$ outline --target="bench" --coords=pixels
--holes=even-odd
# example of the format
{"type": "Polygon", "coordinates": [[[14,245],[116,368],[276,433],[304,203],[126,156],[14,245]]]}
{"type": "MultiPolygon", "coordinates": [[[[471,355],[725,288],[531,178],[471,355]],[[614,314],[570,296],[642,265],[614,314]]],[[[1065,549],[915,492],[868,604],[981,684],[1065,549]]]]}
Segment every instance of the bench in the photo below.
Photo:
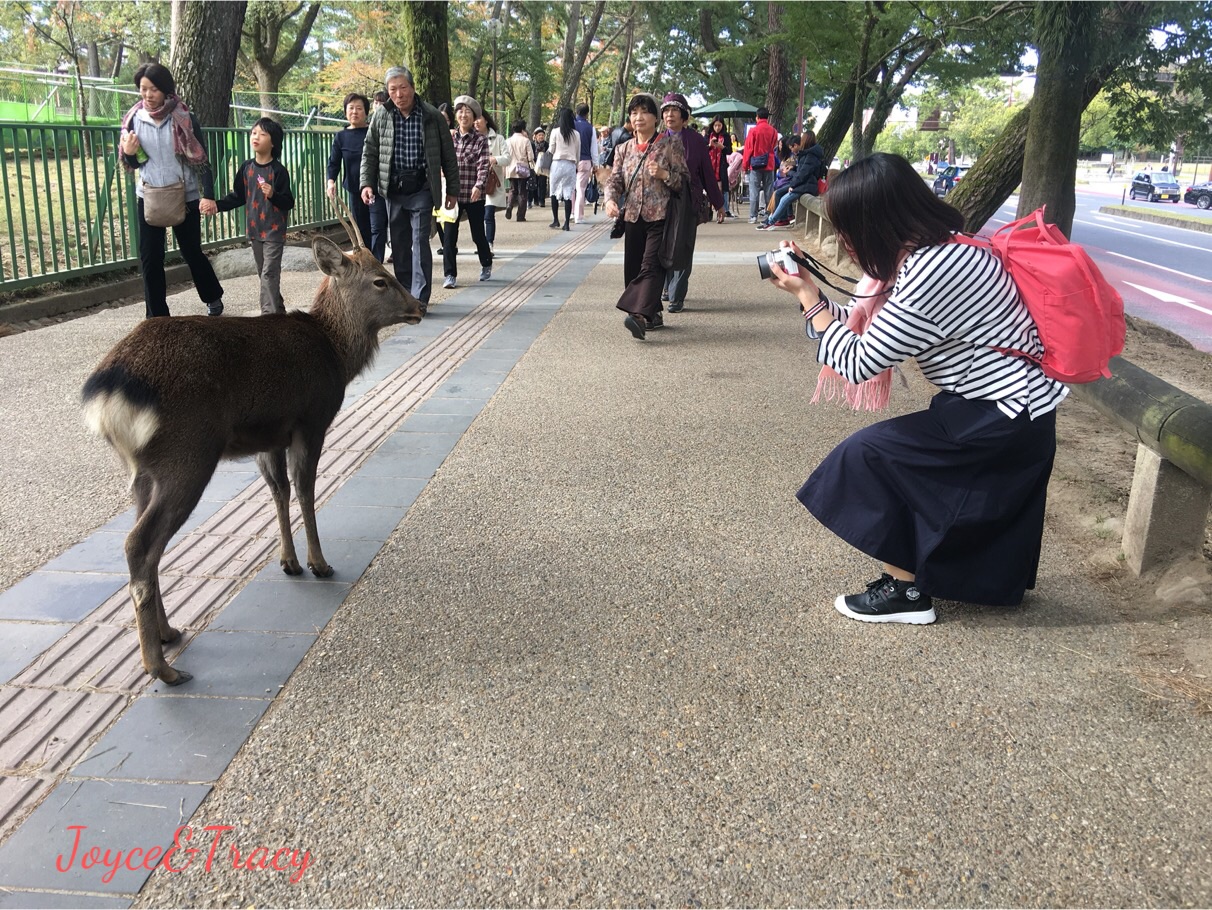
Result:
{"type": "Polygon", "coordinates": [[[804,234],[806,238],[815,231],[818,247],[827,236],[833,236],[832,227],[824,213],[824,207],[822,199],[818,196],[804,195],[797,200],[795,211],[795,224],[798,224],[800,213],[803,212],[805,221],[804,234]]]}

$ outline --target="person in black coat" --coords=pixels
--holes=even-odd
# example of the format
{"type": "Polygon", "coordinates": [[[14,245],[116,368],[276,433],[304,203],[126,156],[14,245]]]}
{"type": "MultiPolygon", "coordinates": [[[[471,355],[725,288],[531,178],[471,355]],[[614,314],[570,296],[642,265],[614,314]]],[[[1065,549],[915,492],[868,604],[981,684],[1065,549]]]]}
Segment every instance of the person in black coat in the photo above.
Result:
{"type": "Polygon", "coordinates": [[[802,136],[799,152],[796,157],[796,165],[787,191],[774,210],[763,223],[759,224],[758,230],[766,230],[783,221],[790,221],[794,213],[794,207],[797,200],[804,195],[818,196],[818,181],[827,175],[823,148],[817,143],[815,133],[808,129],[802,136]]]}
{"type": "Polygon", "coordinates": [[[363,239],[377,260],[384,261],[387,233],[386,201],[380,196],[368,207],[361,198],[359,184],[362,153],[365,141],[370,103],[366,96],[351,92],[344,100],[344,110],[349,126],[335,135],[327,166],[327,194],[334,199],[342,165],[344,169],[343,184],[347,192],[349,209],[363,239]]]}

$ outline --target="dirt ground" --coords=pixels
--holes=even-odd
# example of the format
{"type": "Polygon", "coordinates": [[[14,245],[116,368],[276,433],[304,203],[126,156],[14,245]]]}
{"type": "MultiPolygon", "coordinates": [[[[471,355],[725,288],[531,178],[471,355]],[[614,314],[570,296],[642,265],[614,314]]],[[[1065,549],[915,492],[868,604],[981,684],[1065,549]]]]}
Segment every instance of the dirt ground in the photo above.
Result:
{"type": "MultiPolygon", "coordinates": [[[[1114,670],[1134,673],[1142,689],[1158,699],[1185,699],[1199,712],[1212,715],[1212,527],[1205,529],[1204,551],[1165,570],[1136,577],[1123,563],[1120,543],[1137,452],[1137,442],[1090,405],[1071,395],[1058,411],[1058,454],[1049,490],[1048,518],[1071,540],[1088,542],[1086,565],[1099,597],[1133,623],[1137,636],[1138,666],[1114,670]]],[[[1212,356],[1196,350],[1185,340],[1150,323],[1129,317],[1124,358],[1201,400],[1212,401],[1212,356]]]]}

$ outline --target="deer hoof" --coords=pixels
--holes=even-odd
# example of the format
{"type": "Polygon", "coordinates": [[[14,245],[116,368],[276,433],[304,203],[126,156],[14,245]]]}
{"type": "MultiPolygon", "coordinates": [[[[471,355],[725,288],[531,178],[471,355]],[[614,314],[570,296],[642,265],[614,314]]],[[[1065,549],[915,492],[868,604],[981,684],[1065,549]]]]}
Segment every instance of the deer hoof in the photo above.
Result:
{"type": "Polygon", "coordinates": [[[166,685],[173,686],[177,686],[190,681],[193,677],[187,672],[179,670],[175,670],[171,667],[159,675],[161,679],[166,685]],[[171,673],[173,678],[168,678],[171,673]]]}
{"type": "Polygon", "coordinates": [[[314,576],[323,578],[331,577],[334,573],[334,568],[326,563],[318,565],[310,563],[308,565],[314,576]]]}
{"type": "Polygon", "coordinates": [[[289,560],[282,560],[280,563],[285,574],[295,576],[302,574],[303,570],[297,560],[293,559],[289,560]]]}

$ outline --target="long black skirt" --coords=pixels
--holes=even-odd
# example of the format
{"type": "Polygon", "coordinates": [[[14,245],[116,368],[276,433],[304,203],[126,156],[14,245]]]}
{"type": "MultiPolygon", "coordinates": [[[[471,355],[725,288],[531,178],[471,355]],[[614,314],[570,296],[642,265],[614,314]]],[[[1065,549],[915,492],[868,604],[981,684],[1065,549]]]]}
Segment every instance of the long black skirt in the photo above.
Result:
{"type": "Polygon", "coordinates": [[[861,552],[914,574],[920,589],[933,597],[986,605],[1012,605],[1021,602],[1025,590],[1035,586],[1041,543],[1047,488],[1055,453],[1055,411],[1030,419],[1025,411],[1011,421],[993,402],[969,400],[946,391],[935,396],[927,410],[877,423],[850,436],[827,456],[799,490],[798,499],[824,525],[861,552]]]}

